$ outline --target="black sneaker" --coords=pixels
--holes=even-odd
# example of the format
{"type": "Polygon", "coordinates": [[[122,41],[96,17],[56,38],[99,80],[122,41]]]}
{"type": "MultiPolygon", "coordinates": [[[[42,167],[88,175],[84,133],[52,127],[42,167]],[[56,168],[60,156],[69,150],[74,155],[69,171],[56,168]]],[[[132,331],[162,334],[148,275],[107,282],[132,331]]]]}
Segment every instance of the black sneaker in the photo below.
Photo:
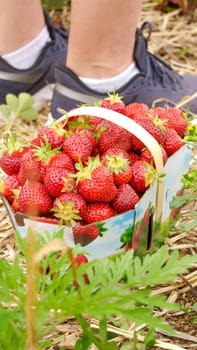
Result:
{"type": "MultiPolygon", "coordinates": [[[[18,70],[10,65],[0,56],[0,104],[5,103],[5,97],[7,93],[12,93],[17,95],[21,92],[27,92],[33,95],[42,89],[46,87],[48,88],[48,92],[51,92],[51,96],[48,96],[48,98],[52,98],[52,89],[50,86],[50,84],[54,83],[54,73],[55,65],[65,64],[67,49],[68,35],[66,30],[62,29],[57,29],[53,24],[47,12],[44,12],[45,20],[51,39],[51,41],[46,44],[37,60],[31,68],[22,70],[18,70]]],[[[39,98],[46,95],[46,88],[43,95],[39,93],[39,98]]]]}
{"type": "MultiPolygon", "coordinates": [[[[197,92],[197,76],[187,75],[182,76],[173,71],[172,68],[160,59],[147,51],[147,42],[150,37],[152,31],[152,27],[150,23],[145,22],[136,32],[136,39],[134,51],[134,60],[140,72],[122,87],[116,91],[123,99],[126,105],[132,102],[138,102],[145,103],[150,107],[156,99],[166,99],[171,101],[174,103],[178,103],[184,96],[190,96],[196,92],[197,92]],[[146,25],[149,29],[148,39],[143,36],[143,32],[146,25]]],[[[52,107],[51,109],[53,118],[59,118],[60,114],[57,109],[61,108],[68,111],[73,108],[77,107],[81,104],[93,104],[97,100],[104,98],[108,94],[100,93],[91,89],[83,83],[73,71],[64,66],[60,65],[55,70],[55,76],[56,82],[52,102],[52,107]]],[[[191,112],[197,113],[197,102],[192,101],[189,105],[191,112]]],[[[164,105],[164,101],[157,104],[158,105],[164,105]]]]}

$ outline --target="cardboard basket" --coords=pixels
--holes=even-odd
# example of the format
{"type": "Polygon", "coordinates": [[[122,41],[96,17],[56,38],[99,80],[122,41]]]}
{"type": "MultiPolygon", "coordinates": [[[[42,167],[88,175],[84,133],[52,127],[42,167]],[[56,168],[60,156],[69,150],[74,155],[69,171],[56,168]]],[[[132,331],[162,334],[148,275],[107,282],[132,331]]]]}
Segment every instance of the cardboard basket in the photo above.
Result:
{"type": "MultiPolygon", "coordinates": [[[[161,148],[155,139],[141,126],[131,119],[117,112],[99,107],[88,107],[80,107],[69,112],[68,116],[90,115],[103,118],[114,123],[130,132],[139,138],[151,152],[153,157],[156,169],[159,174],[165,174],[165,176],[158,179],[144,194],[136,205],[134,209],[115,216],[102,222],[86,225],[84,229],[91,230],[95,227],[102,227],[101,234],[95,239],[91,241],[87,241],[85,233],[81,235],[80,242],[75,240],[72,227],[63,226],[65,241],[68,246],[73,247],[76,243],[80,243],[89,254],[89,259],[98,258],[115,255],[124,251],[124,236],[131,237],[131,247],[135,250],[137,254],[142,254],[149,250],[154,250],[162,243],[170,228],[170,222],[173,218],[174,212],[170,207],[170,203],[173,197],[181,193],[182,189],[181,179],[183,174],[188,171],[192,152],[185,145],[169,158],[163,168],[163,164],[161,148]]],[[[2,197],[3,202],[6,208],[14,229],[18,229],[24,238],[29,227],[33,228],[35,231],[43,234],[57,231],[60,227],[47,219],[41,218],[33,218],[21,213],[14,213],[6,198],[2,197]]],[[[59,121],[64,118],[63,116],[59,121]]]]}

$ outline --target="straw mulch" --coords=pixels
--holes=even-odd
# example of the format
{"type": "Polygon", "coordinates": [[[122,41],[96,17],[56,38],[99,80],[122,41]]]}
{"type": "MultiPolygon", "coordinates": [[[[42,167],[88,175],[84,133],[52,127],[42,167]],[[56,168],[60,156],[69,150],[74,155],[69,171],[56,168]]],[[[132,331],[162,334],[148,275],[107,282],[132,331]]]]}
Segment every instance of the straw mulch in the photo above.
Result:
{"type": "Polygon", "coordinates": [[[149,48],[151,52],[159,56],[175,70],[183,74],[197,74],[197,3],[196,8],[192,13],[184,14],[180,8],[176,9],[171,12],[167,13],[155,10],[157,2],[151,1],[144,1],[140,22],[147,21],[152,22],[153,30],[149,44],[149,48]]]}
{"type": "MultiPolygon", "coordinates": [[[[197,13],[182,15],[180,9],[175,9],[173,12],[165,13],[155,10],[156,2],[150,1],[144,1],[140,22],[147,21],[151,21],[153,25],[153,32],[149,44],[150,51],[159,56],[167,62],[176,70],[182,73],[187,73],[196,74],[197,67],[196,63],[197,55],[197,13]]],[[[172,336],[157,331],[157,340],[153,349],[169,349],[174,350],[193,349],[197,349],[197,327],[192,321],[195,316],[193,309],[193,304],[197,302],[197,270],[195,266],[186,275],[180,276],[178,280],[164,286],[154,286],[152,294],[157,295],[163,293],[167,295],[169,301],[175,302],[175,301],[188,308],[188,311],[170,312],[165,310],[155,313],[162,317],[173,326],[177,333],[172,336]]],[[[197,228],[188,232],[181,232],[178,227],[180,223],[191,222],[190,208],[197,210],[197,202],[194,200],[181,209],[178,221],[170,233],[166,241],[170,250],[178,249],[182,257],[185,253],[193,254],[197,254],[197,228]]],[[[14,232],[4,207],[0,201],[0,256],[11,261],[15,253],[15,247],[14,232]]],[[[80,333],[80,329],[74,320],[69,320],[71,321],[59,328],[59,334],[56,338],[52,335],[55,344],[53,349],[59,349],[60,344],[67,349],[72,349],[77,337],[80,333]]],[[[125,339],[133,340],[133,325],[127,330],[113,327],[109,324],[108,329],[112,331],[117,335],[116,340],[120,347],[125,339]]],[[[20,122],[19,129],[27,137],[33,138],[39,127],[38,123],[33,123],[29,125],[20,122]]],[[[40,112],[40,120],[41,124],[45,122],[48,106],[44,110],[40,112]]],[[[64,15],[63,20],[66,26],[69,22],[69,12],[67,8],[63,12],[64,15]]],[[[96,320],[90,319],[91,326],[96,328],[97,324],[96,320]]],[[[143,343],[143,338],[139,336],[137,339],[143,343]]],[[[0,133],[3,125],[0,120],[0,133]]]]}

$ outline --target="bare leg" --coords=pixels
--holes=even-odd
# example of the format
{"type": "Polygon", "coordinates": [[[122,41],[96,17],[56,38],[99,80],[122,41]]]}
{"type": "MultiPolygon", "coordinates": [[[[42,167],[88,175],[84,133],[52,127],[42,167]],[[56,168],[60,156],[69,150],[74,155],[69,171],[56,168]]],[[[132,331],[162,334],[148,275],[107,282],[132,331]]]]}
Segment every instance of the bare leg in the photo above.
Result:
{"type": "Polygon", "coordinates": [[[67,66],[73,70],[78,75],[99,79],[111,77],[120,73],[132,63],[133,59],[133,50],[135,39],[135,32],[140,13],[142,0],[135,1],[129,0],[101,0],[97,1],[87,0],[72,0],[71,19],[68,54],[67,59],[67,66]]]}
{"type": "Polygon", "coordinates": [[[40,0],[8,0],[0,0],[0,56],[16,50],[25,45],[35,38],[37,36],[44,26],[44,22],[43,13],[41,5],[40,0]]]}

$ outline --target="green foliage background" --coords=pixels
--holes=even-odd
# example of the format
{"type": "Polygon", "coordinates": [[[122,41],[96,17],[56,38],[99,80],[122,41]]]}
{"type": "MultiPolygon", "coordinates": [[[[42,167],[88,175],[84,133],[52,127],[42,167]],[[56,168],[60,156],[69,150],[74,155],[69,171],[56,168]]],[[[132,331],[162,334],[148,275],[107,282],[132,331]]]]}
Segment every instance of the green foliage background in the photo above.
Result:
{"type": "Polygon", "coordinates": [[[71,2],[71,0],[42,0],[42,3],[43,7],[49,10],[56,10],[61,9],[65,6],[70,6],[71,2]]]}

